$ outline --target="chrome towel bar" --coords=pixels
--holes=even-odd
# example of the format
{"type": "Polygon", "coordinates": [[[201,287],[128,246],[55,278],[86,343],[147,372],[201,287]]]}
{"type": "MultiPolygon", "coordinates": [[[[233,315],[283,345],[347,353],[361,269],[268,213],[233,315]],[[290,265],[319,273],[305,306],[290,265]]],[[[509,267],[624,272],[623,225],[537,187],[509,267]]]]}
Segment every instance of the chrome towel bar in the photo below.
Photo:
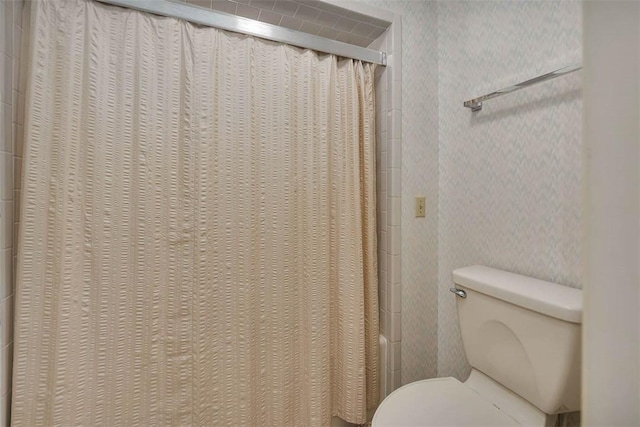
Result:
{"type": "Polygon", "coordinates": [[[542,82],[580,70],[582,66],[578,64],[568,66],[564,67],[514,85],[493,92],[464,102],[464,107],[471,108],[472,112],[481,111],[483,101],[498,97],[508,93],[516,91],[542,82]]]}

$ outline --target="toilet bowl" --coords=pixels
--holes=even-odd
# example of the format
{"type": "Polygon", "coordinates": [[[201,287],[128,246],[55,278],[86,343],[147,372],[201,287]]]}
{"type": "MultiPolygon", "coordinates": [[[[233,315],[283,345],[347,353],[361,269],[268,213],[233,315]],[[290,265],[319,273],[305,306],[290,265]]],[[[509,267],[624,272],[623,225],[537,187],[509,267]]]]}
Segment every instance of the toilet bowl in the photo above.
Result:
{"type": "Polygon", "coordinates": [[[428,426],[508,426],[512,425],[553,426],[559,413],[579,410],[580,396],[580,335],[582,311],[582,295],[580,290],[483,266],[471,266],[453,271],[455,287],[451,289],[457,300],[458,317],[466,355],[472,368],[470,376],[464,383],[454,378],[439,378],[413,382],[398,389],[383,400],[373,417],[372,427],[428,426]]]}

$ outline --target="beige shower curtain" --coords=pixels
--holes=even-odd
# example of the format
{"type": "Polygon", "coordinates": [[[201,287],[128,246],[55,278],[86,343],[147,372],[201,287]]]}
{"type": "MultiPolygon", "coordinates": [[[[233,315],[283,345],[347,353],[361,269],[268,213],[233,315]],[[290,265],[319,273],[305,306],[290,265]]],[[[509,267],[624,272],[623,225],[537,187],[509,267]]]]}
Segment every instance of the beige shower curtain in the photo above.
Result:
{"type": "Polygon", "coordinates": [[[23,201],[19,247],[12,417],[15,426],[154,426],[177,425],[222,426],[299,426],[328,425],[333,414],[358,424],[365,421],[367,407],[377,404],[377,306],[373,65],[83,0],[32,2],[23,201]]]}

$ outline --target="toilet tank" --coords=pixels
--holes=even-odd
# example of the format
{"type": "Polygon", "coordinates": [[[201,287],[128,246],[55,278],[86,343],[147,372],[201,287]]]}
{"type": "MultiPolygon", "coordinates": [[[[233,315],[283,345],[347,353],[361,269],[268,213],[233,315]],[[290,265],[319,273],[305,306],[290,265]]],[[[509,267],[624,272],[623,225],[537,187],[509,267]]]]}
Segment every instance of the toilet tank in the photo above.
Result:
{"type": "Polygon", "coordinates": [[[453,280],[457,289],[465,291],[467,298],[456,297],[459,320],[465,351],[470,365],[519,395],[547,414],[552,414],[580,410],[580,360],[582,305],[582,294],[580,290],[483,266],[471,266],[455,270],[453,274],[453,280]]]}

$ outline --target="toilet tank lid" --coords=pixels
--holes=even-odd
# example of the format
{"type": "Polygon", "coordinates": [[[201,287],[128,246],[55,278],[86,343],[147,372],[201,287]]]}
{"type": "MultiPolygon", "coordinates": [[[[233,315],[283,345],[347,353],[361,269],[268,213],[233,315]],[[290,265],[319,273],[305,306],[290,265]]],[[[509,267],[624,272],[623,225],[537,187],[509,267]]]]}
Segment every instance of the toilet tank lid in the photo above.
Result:
{"type": "Polygon", "coordinates": [[[582,291],[574,288],[484,266],[476,265],[453,270],[453,283],[483,294],[497,298],[515,305],[572,323],[581,323],[582,317],[582,291]]]}

